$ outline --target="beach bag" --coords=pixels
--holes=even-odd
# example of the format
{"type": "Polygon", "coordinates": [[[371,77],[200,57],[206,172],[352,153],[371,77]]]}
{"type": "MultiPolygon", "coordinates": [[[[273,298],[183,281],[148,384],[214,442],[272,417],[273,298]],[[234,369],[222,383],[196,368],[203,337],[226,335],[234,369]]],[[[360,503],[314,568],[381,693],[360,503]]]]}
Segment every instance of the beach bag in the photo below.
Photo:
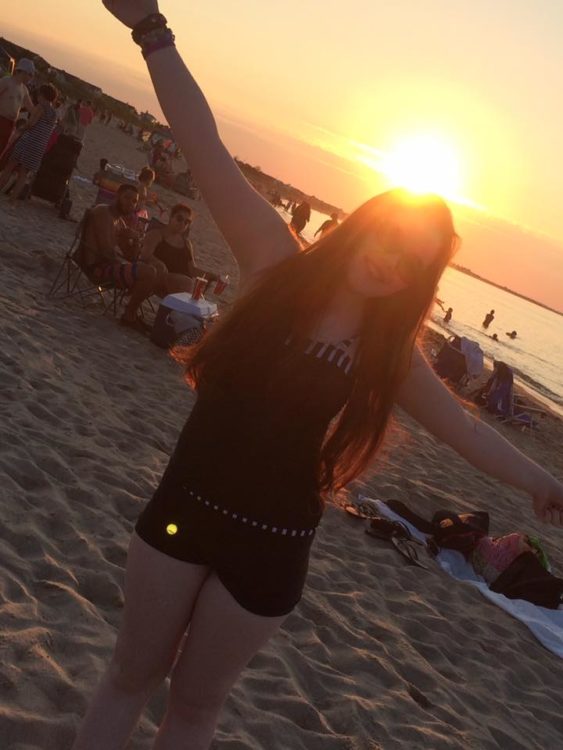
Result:
{"type": "Polygon", "coordinates": [[[489,586],[490,590],[503,595],[511,599],[523,599],[536,605],[552,609],[556,609],[563,604],[563,580],[552,575],[542,564],[534,552],[525,552],[517,557],[495,581],[489,586]]]}
{"type": "Polygon", "coordinates": [[[538,539],[519,532],[495,538],[487,537],[479,541],[471,556],[471,561],[475,571],[485,579],[492,591],[503,594],[511,599],[522,599],[546,608],[556,608],[562,603],[563,593],[563,580],[552,575],[549,569],[549,561],[538,539]]]}
{"type": "Polygon", "coordinates": [[[498,578],[514,561],[518,557],[524,553],[534,551],[526,535],[517,531],[500,537],[494,537],[486,536],[478,540],[476,545],[471,554],[471,562],[475,571],[484,578],[488,584],[494,583],[498,578]]]}

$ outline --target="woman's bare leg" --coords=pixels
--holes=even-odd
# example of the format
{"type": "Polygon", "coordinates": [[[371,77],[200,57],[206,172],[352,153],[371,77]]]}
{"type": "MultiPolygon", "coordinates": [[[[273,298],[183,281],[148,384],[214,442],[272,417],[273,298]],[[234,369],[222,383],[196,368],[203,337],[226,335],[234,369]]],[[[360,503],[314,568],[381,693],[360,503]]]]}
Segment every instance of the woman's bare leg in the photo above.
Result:
{"type": "Polygon", "coordinates": [[[208,750],[223,702],[243,669],[254,654],[277,632],[285,617],[263,617],[250,613],[239,605],[215,575],[211,574],[205,582],[197,598],[185,644],[172,673],[167,711],[153,747],[157,750],[208,750]]]}
{"type": "Polygon", "coordinates": [[[29,173],[28,171],[23,168],[20,168],[16,182],[12,190],[10,197],[11,202],[14,203],[17,201],[26,183],[29,173]]]}
{"type": "Polygon", "coordinates": [[[4,169],[0,174],[0,192],[5,188],[13,172],[16,168],[18,166],[16,161],[9,160],[6,165],[4,169]]]}
{"type": "Polygon", "coordinates": [[[163,554],[149,546],[134,533],[130,544],[126,570],[124,614],[113,657],[107,671],[97,689],[71,750],[122,750],[130,736],[149,697],[168,674],[176,656],[177,650],[190,619],[196,598],[209,572],[208,568],[185,563],[163,554]]]}
{"type": "Polygon", "coordinates": [[[147,262],[150,266],[154,268],[156,272],[155,289],[159,294],[166,290],[166,280],[168,273],[166,265],[161,261],[153,256],[147,262]]]}

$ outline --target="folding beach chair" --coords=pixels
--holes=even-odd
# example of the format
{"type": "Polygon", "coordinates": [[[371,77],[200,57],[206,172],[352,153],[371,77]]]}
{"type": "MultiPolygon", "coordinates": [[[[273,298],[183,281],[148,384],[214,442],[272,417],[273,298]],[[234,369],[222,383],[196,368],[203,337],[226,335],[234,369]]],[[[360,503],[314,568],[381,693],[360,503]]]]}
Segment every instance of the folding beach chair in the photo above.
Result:
{"type": "Polygon", "coordinates": [[[523,430],[537,428],[537,423],[534,419],[534,413],[544,417],[543,411],[527,404],[520,396],[516,396],[514,392],[514,375],[512,370],[505,362],[495,360],[493,373],[485,385],[474,394],[476,403],[484,406],[488,412],[496,416],[499,421],[519,427],[523,430]]]}
{"type": "Polygon", "coordinates": [[[483,369],[483,352],[477,343],[467,338],[454,335],[444,342],[434,361],[434,369],[440,378],[449,382],[454,388],[458,390],[468,385],[472,379],[481,376],[483,369]]]}
{"type": "Polygon", "coordinates": [[[90,219],[91,209],[87,209],[78,225],[71,245],[65,256],[47,295],[54,298],[65,299],[77,296],[84,307],[95,297],[103,305],[104,314],[111,309],[115,317],[117,314],[118,306],[127,291],[118,288],[112,281],[103,282],[90,278],[84,269],[81,262],[83,243],[87,226],[90,219]],[[111,297],[108,302],[107,296],[111,297]]]}

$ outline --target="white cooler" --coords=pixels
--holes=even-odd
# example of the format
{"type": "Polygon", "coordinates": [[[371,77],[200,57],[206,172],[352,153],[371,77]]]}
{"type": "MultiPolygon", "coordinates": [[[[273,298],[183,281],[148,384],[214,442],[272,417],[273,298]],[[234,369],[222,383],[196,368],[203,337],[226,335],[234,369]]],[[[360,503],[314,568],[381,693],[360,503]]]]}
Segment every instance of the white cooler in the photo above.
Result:
{"type": "Polygon", "coordinates": [[[212,322],[218,316],[218,308],[216,304],[208,301],[203,297],[195,301],[189,293],[179,293],[166,296],[160,303],[150,339],[157,345],[163,348],[168,348],[178,345],[187,345],[195,343],[200,339],[208,323],[212,322]]]}

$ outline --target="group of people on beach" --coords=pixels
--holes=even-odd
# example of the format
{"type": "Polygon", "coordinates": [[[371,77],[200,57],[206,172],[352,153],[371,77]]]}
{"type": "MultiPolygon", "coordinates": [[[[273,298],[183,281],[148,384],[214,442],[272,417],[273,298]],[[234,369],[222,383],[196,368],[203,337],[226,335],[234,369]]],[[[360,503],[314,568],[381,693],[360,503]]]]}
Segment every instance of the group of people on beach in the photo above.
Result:
{"type": "MultiPolygon", "coordinates": [[[[171,209],[168,223],[145,232],[149,217],[148,204],[157,206],[162,216],[164,210],[150,189],[157,173],[148,165],[139,172],[137,184],[123,184],[111,204],[97,205],[88,212],[79,253],[75,257],[89,278],[98,282],[109,282],[128,291],[129,295],[121,320],[123,324],[145,333],[151,328],[138,313],[143,301],[155,293],[161,296],[181,292],[191,292],[194,277],[204,277],[211,281],[218,280],[218,275],[210,271],[204,271],[196,266],[193,248],[187,236],[192,219],[192,210],[187,204],[177,204],[171,209]]],[[[48,148],[54,144],[53,135],[60,133],[82,141],[87,127],[92,123],[95,114],[90,101],[69,102],[67,107],[52,84],[42,84],[36,90],[37,105],[33,101],[28,88],[35,74],[34,62],[24,57],[17,62],[12,76],[0,80],[0,161],[4,152],[8,152],[3,170],[0,174],[0,193],[17,173],[10,191],[11,202],[18,200],[31,176],[36,173],[48,148]],[[18,120],[23,109],[30,115],[18,129],[18,120]]],[[[164,156],[163,149],[156,141],[150,156],[158,169],[164,156]]],[[[99,184],[108,166],[108,159],[100,159],[100,167],[93,180],[94,184],[99,184]]],[[[103,112],[105,124],[109,124],[111,113],[103,112]]]]}
{"type": "Polygon", "coordinates": [[[67,102],[52,83],[39,84],[30,92],[30,86],[36,73],[34,62],[27,58],[21,58],[16,64],[13,74],[0,79],[0,193],[9,187],[10,199],[13,204],[21,198],[32,177],[38,172],[45,154],[54,146],[59,136],[63,134],[82,142],[87,128],[94,119],[94,110],[91,101],[67,102]],[[28,117],[21,117],[25,112],[28,117]]]}
{"type": "Polygon", "coordinates": [[[18,200],[30,176],[38,170],[57,121],[55,106],[58,93],[53,84],[42,84],[36,92],[36,103],[32,100],[27,86],[34,76],[35,68],[31,60],[23,58],[18,63],[12,76],[0,79],[0,165],[8,149],[8,155],[0,175],[0,193],[7,185],[15,172],[17,176],[12,190],[12,201],[18,200]],[[27,120],[19,123],[20,112],[24,109],[29,113],[27,120]]]}
{"type": "MultiPolygon", "coordinates": [[[[489,313],[487,313],[481,325],[483,329],[487,330],[495,318],[495,310],[491,309],[489,313]]],[[[447,324],[451,322],[453,314],[453,308],[449,306],[444,316],[443,321],[447,324]]],[[[506,332],[506,336],[513,340],[517,338],[518,334],[516,330],[509,331],[511,332],[506,332]]],[[[493,333],[490,338],[495,341],[498,341],[498,334],[493,333]]],[[[444,304],[440,302],[442,308],[444,304]]]]}
{"type": "MultiPolygon", "coordinates": [[[[121,320],[122,324],[144,333],[150,333],[151,327],[138,313],[143,301],[154,294],[161,296],[183,292],[191,292],[195,278],[200,277],[216,282],[218,274],[197,267],[188,234],[193,218],[192,209],[186,204],[179,203],[172,207],[167,225],[158,221],[158,226],[147,231],[145,221],[140,221],[154,174],[150,168],[144,168],[139,175],[138,185],[124,183],[119,187],[114,201],[110,204],[98,204],[88,212],[84,223],[82,239],[75,259],[88,277],[97,282],[109,282],[119,288],[126,289],[129,295],[121,320]]],[[[101,168],[94,179],[100,180],[101,168]]]]}
{"type": "MultiPolygon", "coordinates": [[[[124,609],[115,649],[75,739],[72,750],[121,750],[127,743],[151,694],[170,675],[166,712],[153,745],[156,750],[208,750],[225,700],[248,661],[279,629],[303,596],[311,547],[328,500],[367,471],[381,445],[394,405],[402,407],[411,417],[481,471],[527,494],[540,521],[563,526],[563,484],[520,452],[493,429],[468,412],[435,375],[415,343],[433,302],[440,277],[459,242],[448,205],[436,195],[414,195],[398,188],[373,197],[304,250],[277,210],[248,183],[221,141],[211,109],[176,48],[172,32],[154,0],[102,0],[110,12],[128,28],[141,49],[161,105],[213,216],[240,267],[241,297],[197,345],[178,353],[197,398],[157,489],[139,517],[129,547],[125,577],[124,609]]],[[[132,288],[124,317],[133,324],[138,303],[158,284],[176,284],[174,270],[164,279],[156,262],[181,245],[186,269],[191,267],[185,244],[185,228],[192,216],[184,205],[172,209],[169,226],[147,236],[139,260],[128,260],[120,236],[139,199],[139,188],[123,185],[113,206],[97,206],[85,237],[85,263],[92,273],[132,288]]]]}

